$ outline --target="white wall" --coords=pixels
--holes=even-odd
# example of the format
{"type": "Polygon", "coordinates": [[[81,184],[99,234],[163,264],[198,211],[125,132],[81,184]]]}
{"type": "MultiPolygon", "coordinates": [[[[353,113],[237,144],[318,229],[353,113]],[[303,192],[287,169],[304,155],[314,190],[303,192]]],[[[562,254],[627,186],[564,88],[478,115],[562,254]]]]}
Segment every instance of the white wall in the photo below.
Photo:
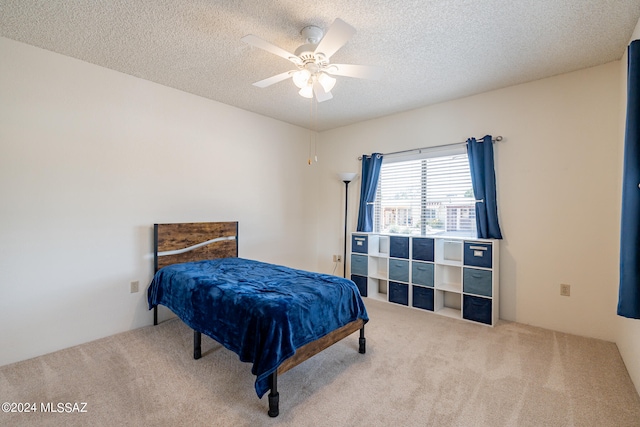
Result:
{"type": "Polygon", "coordinates": [[[316,200],[314,193],[317,169],[307,166],[307,130],[0,37],[0,279],[0,366],[151,323],[152,315],[146,309],[145,291],[152,275],[152,227],[155,222],[239,221],[239,255],[309,269],[316,268],[315,248],[316,200]],[[132,280],[140,280],[141,293],[130,294],[129,289],[132,280]]]}
{"type": "MultiPolygon", "coordinates": [[[[639,393],[640,393],[640,320],[618,317],[616,342],[631,377],[639,393]]],[[[623,113],[619,122],[620,126],[620,137],[619,154],[620,170],[622,171],[622,166],[624,147],[624,130],[626,115],[625,113],[626,103],[627,56],[626,53],[622,60],[621,73],[621,89],[622,95],[621,108],[623,113]]],[[[631,39],[632,40],[640,39],[640,21],[639,21],[631,39]]],[[[617,194],[621,196],[621,180],[620,178],[617,194]]],[[[623,176],[621,171],[619,177],[623,176]]]]}
{"type": "MultiPolygon", "coordinates": [[[[358,156],[364,153],[386,152],[465,141],[469,136],[502,135],[505,140],[495,145],[499,211],[504,239],[501,244],[500,303],[501,318],[561,331],[613,341],[615,337],[617,290],[619,199],[617,193],[620,164],[618,156],[620,101],[620,61],[600,66],[341,128],[321,133],[319,151],[324,161],[320,172],[319,237],[318,254],[321,269],[331,269],[331,254],[341,250],[344,185],[337,180],[336,172],[361,170],[358,156]],[[559,292],[561,283],[571,284],[571,297],[562,297],[559,292]]],[[[351,191],[349,229],[355,230],[359,180],[351,191]]]]}
{"type": "MultiPolygon", "coordinates": [[[[0,366],[151,323],[144,292],[129,294],[129,281],[140,280],[142,290],[151,278],[152,223],[161,222],[240,220],[240,255],[310,269],[333,272],[332,254],[343,253],[344,185],[335,174],[360,169],[359,155],[376,151],[384,152],[457,142],[489,133],[506,137],[495,149],[501,222],[504,238],[501,248],[501,317],[557,330],[616,341],[637,388],[640,384],[640,322],[616,317],[618,269],[619,199],[622,147],[620,126],[624,101],[621,86],[624,64],[618,62],[321,133],[318,165],[306,165],[309,131],[0,37],[0,222],[0,366]],[[559,297],[559,282],[572,284],[572,297],[559,297]]],[[[349,230],[355,230],[360,179],[350,185],[349,230]]]]}

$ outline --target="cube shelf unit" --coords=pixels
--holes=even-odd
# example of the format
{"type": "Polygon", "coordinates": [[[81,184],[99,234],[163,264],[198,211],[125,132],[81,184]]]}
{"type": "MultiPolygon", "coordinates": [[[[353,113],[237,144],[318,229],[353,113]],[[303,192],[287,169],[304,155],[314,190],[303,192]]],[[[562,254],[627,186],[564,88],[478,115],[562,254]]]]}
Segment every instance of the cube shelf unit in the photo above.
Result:
{"type": "Polygon", "coordinates": [[[353,233],[351,237],[351,278],[357,285],[362,296],[374,299],[429,311],[446,316],[494,326],[499,318],[499,245],[497,240],[453,237],[434,237],[363,233],[353,233]]]}

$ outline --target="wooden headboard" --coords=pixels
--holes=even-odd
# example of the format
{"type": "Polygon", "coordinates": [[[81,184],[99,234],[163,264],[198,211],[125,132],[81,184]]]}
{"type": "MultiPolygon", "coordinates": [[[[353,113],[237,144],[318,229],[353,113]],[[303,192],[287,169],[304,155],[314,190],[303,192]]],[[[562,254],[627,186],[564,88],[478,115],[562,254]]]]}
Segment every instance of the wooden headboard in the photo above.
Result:
{"type": "Polygon", "coordinates": [[[154,224],[154,268],[156,272],[161,268],[172,264],[238,256],[238,245],[237,241],[238,231],[238,221],[234,222],[212,222],[190,223],[154,224]]]}

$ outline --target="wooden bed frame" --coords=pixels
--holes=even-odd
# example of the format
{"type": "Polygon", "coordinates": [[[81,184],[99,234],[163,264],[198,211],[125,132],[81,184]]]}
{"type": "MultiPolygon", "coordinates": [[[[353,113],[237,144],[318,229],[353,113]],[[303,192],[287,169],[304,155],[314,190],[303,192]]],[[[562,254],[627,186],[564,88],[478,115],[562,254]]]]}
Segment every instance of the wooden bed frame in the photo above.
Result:
{"type": "MultiPolygon", "coordinates": [[[[207,222],[197,223],[154,224],[154,271],[156,272],[161,268],[172,264],[238,256],[238,222],[207,222]]],[[[298,348],[295,354],[283,362],[269,377],[269,393],[268,397],[269,405],[268,416],[277,417],[279,413],[279,394],[277,388],[277,377],[344,338],[359,330],[359,353],[365,354],[366,350],[366,340],[364,334],[364,322],[361,318],[337,329],[317,340],[298,348]]],[[[194,331],[194,359],[201,359],[201,331],[194,331]]],[[[157,306],[154,306],[154,325],[158,324],[157,306]]]]}

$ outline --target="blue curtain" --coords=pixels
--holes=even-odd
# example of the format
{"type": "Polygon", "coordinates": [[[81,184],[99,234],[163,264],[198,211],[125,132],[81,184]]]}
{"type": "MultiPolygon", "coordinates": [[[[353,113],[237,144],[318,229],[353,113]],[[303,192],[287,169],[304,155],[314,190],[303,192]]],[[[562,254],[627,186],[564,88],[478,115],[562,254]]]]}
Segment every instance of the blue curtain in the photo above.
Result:
{"type": "Polygon", "coordinates": [[[476,200],[483,200],[476,203],[475,211],[476,217],[477,234],[479,238],[487,238],[502,239],[500,227],[498,222],[496,188],[492,136],[486,135],[481,141],[471,138],[467,140],[467,147],[471,176],[473,190],[476,200]]]}
{"type": "Polygon", "coordinates": [[[369,232],[373,231],[373,223],[374,203],[378,184],[383,157],[381,153],[374,153],[370,156],[364,155],[362,157],[361,189],[357,229],[360,232],[369,232]]]}
{"type": "Polygon", "coordinates": [[[627,108],[623,170],[622,193],[620,255],[620,278],[618,307],[617,311],[618,315],[631,318],[640,319],[640,187],[640,44],[640,40],[635,40],[629,45],[628,53],[627,108]]]}

